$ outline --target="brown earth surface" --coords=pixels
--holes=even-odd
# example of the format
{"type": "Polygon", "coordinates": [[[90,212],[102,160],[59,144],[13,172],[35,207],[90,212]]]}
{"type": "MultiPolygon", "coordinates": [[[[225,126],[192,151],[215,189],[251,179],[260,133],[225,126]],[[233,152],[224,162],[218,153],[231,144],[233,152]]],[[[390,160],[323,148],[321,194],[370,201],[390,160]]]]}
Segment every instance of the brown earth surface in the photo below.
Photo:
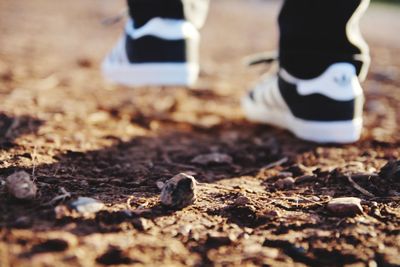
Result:
{"type": "Polygon", "coordinates": [[[400,9],[383,6],[371,7],[363,22],[363,28],[371,45],[373,64],[368,78],[364,85],[367,101],[365,108],[365,128],[360,142],[349,145],[319,145],[298,140],[284,130],[249,123],[244,120],[239,104],[240,97],[266,68],[262,66],[249,69],[242,64],[243,56],[275,48],[277,37],[275,22],[280,2],[223,0],[213,1],[208,21],[203,31],[201,80],[193,91],[182,88],[125,88],[107,84],[99,73],[99,62],[121,32],[122,23],[105,28],[99,23],[102,19],[116,14],[123,6],[123,1],[90,0],[86,1],[16,0],[0,0],[0,266],[92,266],[96,265],[203,266],[400,266],[400,177],[379,171],[388,161],[400,159],[400,44],[399,39],[400,9]],[[197,201],[192,205],[177,212],[160,206],[157,182],[165,181],[181,172],[192,174],[200,183],[197,201]],[[4,189],[7,176],[22,170],[30,174],[38,187],[38,197],[32,201],[22,202],[12,199],[4,189]],[[357,197],[361,199],[362,213],[352,217],[338,217],[327,209],[327,203],[334,197],[357,197]],[[91,197],[103,202],[106,206],[95,214],[81,214],[68,208],[69,202],[79,197],[91,197]],[[221,153],[224,162],[199,164],[199,156],[221,153]]]}

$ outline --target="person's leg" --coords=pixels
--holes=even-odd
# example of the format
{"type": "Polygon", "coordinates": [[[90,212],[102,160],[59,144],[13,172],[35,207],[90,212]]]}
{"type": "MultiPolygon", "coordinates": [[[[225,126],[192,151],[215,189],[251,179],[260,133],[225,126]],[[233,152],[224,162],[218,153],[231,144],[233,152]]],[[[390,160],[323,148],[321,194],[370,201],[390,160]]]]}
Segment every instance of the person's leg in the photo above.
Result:
{"type": "Polygon", "coordinates": [[[199,30],[205,19],[208,7],[208,0],[128,0],[129,13],[130,17],[126,25],[124,35],[103,63],[103,73],[109,79],[117,83],[130,86],[143,85],[189,85],[194,83],[198,77],[199,67],[198,63],[199,43],[199,30]]]}
{"type": "Polygon", "coordinates": [[[367,45],[361,36],[359,26],[359,21],[362,15],[368,6],[370,0],[286,0],[281,10],[279,17],[280,38],[279,45],[279,56],[281,66],[294,76],[303,79],[309,79],[314,78],[320,75],[331,65],[337,62],[348,62],[355,66],[358,74],[364,77],[369,65],[369,51],[367,45]]]}
{"type": "Polygon", "coordinates": [[[158,17],[173,19],[182,19],[190,22],[198,29],[202,27],[205,21],[208,12],[209,0],[127,0],[130,17],[134,19],[138,28],[144,25],[153,18],[158,17]]]}
{"type": "Polygon", "coordinates": [[[362,127],[362,110],[364,98],[359,79],[364,79],[369,63],[368,47],[361,37],[359,30],[359,19],[369,4],[369,0],[286,0],[279,17],[280,34],[279,53],[279,72],[275,75],[269,76],[265,79],[244,98],[242,103],[247,117],[251,120],[276,125],[288,129],[300,138],[312,141],[323,142],[348,143],[359,139],[362,127]]]}

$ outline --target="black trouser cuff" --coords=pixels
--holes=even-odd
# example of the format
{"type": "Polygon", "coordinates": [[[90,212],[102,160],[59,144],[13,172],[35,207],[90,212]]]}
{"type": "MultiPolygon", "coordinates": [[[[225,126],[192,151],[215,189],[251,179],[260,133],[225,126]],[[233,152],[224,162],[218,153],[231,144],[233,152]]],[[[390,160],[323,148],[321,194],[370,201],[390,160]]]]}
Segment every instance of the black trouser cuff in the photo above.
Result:
{"type": "Polygon", "coordinates": [[[176,19],[183,19],[185,18],[183,5],[181,0],[127,0],[128,2],[130,16],[134,19],[135,23],[135,27],[139,27],[145,24],[153,18],[158,17],[176,19]]]}

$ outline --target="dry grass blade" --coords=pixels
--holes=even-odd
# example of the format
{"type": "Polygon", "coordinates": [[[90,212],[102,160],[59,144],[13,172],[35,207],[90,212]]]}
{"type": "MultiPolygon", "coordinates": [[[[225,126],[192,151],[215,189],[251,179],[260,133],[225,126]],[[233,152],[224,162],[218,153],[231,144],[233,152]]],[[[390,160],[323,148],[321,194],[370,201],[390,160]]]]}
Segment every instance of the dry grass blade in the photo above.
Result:
{"type": "Polygon", "coordinates": [[[262,169],[263,171],[273,168],[277,166],[279,166],[287,162],[289,158],[285,157],[279,160],[266,165],[267,166],[262,167],[262,169]]]}
{"type": "Polygon", "coordinates": [[[59,195],[55,197],[44,205],[47,206],[52,206],[58,202],[59,200],[64,201],[66,199],[71,197],[70,191],[69,193],[64,187],[61,187],[60,189],[61,195],[59,195]]]}

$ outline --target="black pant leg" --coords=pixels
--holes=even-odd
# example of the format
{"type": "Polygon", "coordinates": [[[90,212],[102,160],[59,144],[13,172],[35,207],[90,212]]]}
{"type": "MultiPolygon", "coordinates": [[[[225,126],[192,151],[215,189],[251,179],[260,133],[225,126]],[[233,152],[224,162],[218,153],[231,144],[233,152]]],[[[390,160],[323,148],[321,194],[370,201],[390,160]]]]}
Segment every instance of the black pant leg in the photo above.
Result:
{"type": "Polygon", "coordinates": [[[361,78],[365,76],[369,63],[369,52],[368,47],[362,38],[359,29],[359,20],[361,16],[367,8],[370,0],[286,0],[279,15],[280,39],[279,47],[280,51],[280,65],[290,73],[300,78],[306,79],[318,77],[330,65],[336,62],[350,62],[356,67],[357,71],[361,78]]]}
{"type": "Polygon", "coordinates": [[[153,18],[158,17],[174,19],[184,19],[189,21],[193,23],[196,27],[200,28],[203,24],[207,14],[208,10],[209,0],[127,0],[129,9],[130,16],[134,19],[136,28],[142,26],[146,23],[153,18]]]}

